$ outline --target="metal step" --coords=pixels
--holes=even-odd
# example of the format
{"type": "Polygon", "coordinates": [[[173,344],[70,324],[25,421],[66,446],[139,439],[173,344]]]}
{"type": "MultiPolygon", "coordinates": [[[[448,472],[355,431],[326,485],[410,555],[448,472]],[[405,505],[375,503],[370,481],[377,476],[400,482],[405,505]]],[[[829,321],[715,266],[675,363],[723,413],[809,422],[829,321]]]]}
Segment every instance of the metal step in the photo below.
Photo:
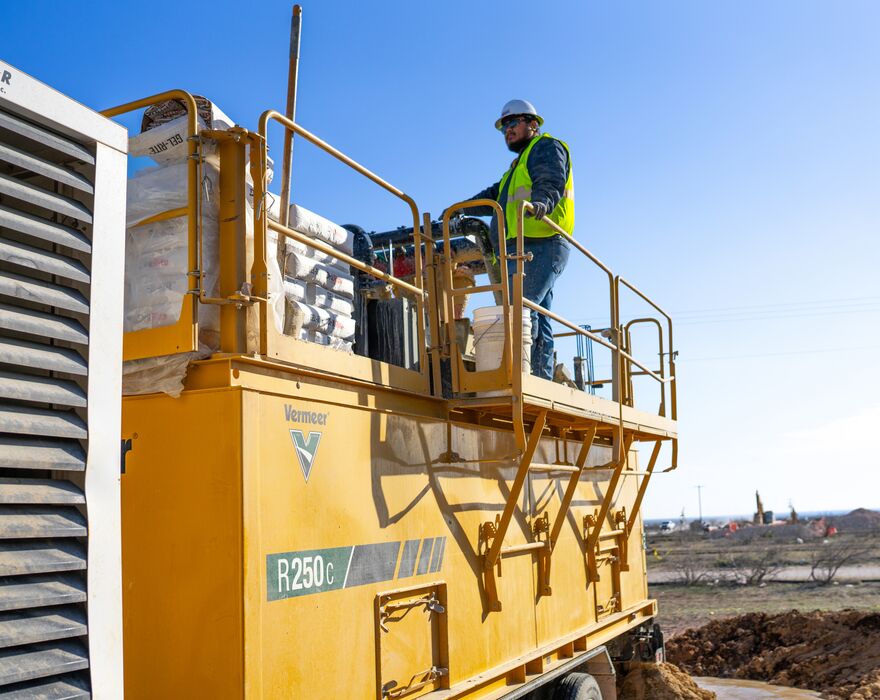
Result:
{"type": "Polygon", "coordinates": [[[77,352],[67,348],[52,346],[11,338],[0,338],[0,355],[5,363],[22,367],[74,374],[74,375],[87,375],[87,361],[77,352]]]}
{"type": "Polygon", "coordinates": [[[26,437],[0,436],[0,468],[31,469],[42,469],[72,471],[83,471],[85,467],[85,453],[79,442],[26,437]]]}
{"type": "Polygon", "coordinates": [[[79,144],[61,136],[4,111],[0,111],[0,127],[7,129],[36,143],[49,148],[61,154],[83,161],[88,164],[95,165],[94,156],[85,148],[79,144]]]}
{"type": "Polygon", "coordinates": [[[0,271],[0,294],[13,298],[54,307],[78,313],[89,314],[89,302],[79,291],[65,286],[36,280],[33,278],[4,271],[0,271]]]}
{"type": "Polygon", "coordinates": [[[42,249],[22,243],[0,238],[0,259],[30,270],[35,270],[83,283],[90,283],[90,276],[88,270],[80,261],[42,249]]]}
{"type": "Polygon", "coordinates": [[[32,335],[45,339],[56,339],[84,345],[88,343],[88,333],[81,323],[73,319],[23,308],[0,304],[0,330],[15,331],[32,335]]]}
{"type": "Polygon", "coordinates": [[[43,159],[30,153],[25,152],[4,143],[0,142],[0,161],[4,162],[61,183],[88,194],[94,194],[94,187],[87,179],[78,173],[65,167],[43,159]]]}
{"type": "Polygon", "coordinates": [[[86,584],[83,576],[76,574],[55,575],[47,576],[28,576],[0,579],[0,610],[4,611],[81,603],[86,601],[86,584]]]}
{"type": "Polygon", "coordinates": [[[88,668],[88,651],[81,643],[73,641],[60,642],[19,649],[15,648],[0,651],[0,685],[4,685],[71,672],[88,668]]]}
{"type": "Polygon", "coordinates": [[[66,606],[59,608],[48,608],[12,613],[0,613],[0,648],[45,642],[85,635],[87,634],[86,616],[83,608],[75,606],[66,606]]]}
{"type": "Polygon", "coordinates": [[[0,576],[9,576],[32,575],[56,572],[84,570],[87,565],[87,554],[85,546],[78,540],[62,540],[36,541],[31,540],[0,542],[0,576]]]}
{"type": "Polygon", "coordinates": [[[81,418],[71,411],[57,411],[42,409],[35,409],[12,405],[0,404],[0,432],[56,437],[66,437],[84,439],[88,436],[85,424],[81,418]]]}
{"type": "Polygon", "coordinates": [[[23,212],[0,206],[0,226],[49,242],[66,246],[74,250],[91,253],[91,244],[88,238],[77,229],[54,222],[23,212]]]}
{"type": "Polygon", "coordinates": [[[92,223],[92,214],[86,207],[79,202],[52,192],[29,184],[21,180],[0,174],[0,193],[9,197],[88,224],[92,223]]]}
{"type": "Polygon", "coordinates": [[[86,407],[86,393],[73,381],[51,377],[45,377],[13,372],[0,371],[0,398],[22,401],[37,402],[76,407],[86,407]]]}
{"type": "Polygon", "coordinates": [[[52,479],[39,479],[8,477],[0,479],[0,504],[23,504],[66,505],[85,504],[85,496],[79,487],[68,481],[52,479]]]}
{"type": "Polygon", "coordinates": [[[87,525],[85,517],[74,507],[25,506],[15,505],[0,505],[0,538],[8,539],[64,537],[83,537],[87,535],[87,525]]]}
{"type": "Polygon", "coordinates": [[[84,678],[78,678],[78,674],[65,676],[63,680],[42,680],[0,688],[0,700],[87,700],[91,698],[88,680],[84,678]]]}
{"type": "Polygon", "coordinates": [[[548,549],[548,543],[545,541],[541,541],[503,547],[500,551],[501,556],[511,556],[523,553],[535,551],[537,550],[548,549]]]}
{"type": "Polygon", "coordinates": [[[581,471],[578,467],[571,465],[555,464],[533,463],[529,463],[529,471],[538,472],[556,472],[573,474],[581,471]]]}

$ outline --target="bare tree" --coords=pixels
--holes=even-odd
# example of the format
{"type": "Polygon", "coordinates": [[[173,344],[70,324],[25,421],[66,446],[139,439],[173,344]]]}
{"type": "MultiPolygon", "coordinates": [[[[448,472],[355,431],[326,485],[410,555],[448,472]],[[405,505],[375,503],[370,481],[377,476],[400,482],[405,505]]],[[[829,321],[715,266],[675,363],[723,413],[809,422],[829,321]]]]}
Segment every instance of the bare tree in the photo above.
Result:
{"type": "Polygon", "coordinates": [[[708,578],[710,572],[706,570],[691,559],[686,558],[677,562],[675,566],[676,578],[676,582],[680,583],[686,586],[691,586],[698,585],[705,582],[708,578]]]}
{"type": "Polygon", "coordinates": [[[828,585],[834,580],[840,568],[861,558],[870,552],[870,546],[866,543],[850,540],[836,539],[831,541],[827,541],[816,549],[812,554],[810,578],[821,585],[828,585]]]}
{"type": "Polygon", "coordinates": [[[730,565],[734,570],[735,579],[746,585],[760,585],[766,578],[774,575],[783,569],[780,549],[775,547],[768,547],[755,552],[735,553],[729,556],[730,565]]]}

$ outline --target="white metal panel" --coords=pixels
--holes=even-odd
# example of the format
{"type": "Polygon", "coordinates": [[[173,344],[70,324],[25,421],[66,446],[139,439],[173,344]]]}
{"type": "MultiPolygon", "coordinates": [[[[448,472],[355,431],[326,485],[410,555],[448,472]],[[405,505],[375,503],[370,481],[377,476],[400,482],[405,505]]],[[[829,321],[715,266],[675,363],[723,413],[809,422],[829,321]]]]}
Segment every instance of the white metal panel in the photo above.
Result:
{"type": "Polygon", "coordinates": [[[6,105],[14,111],[37,123],[43,124],[79,140],[93,140],[107,145],[122,153],[127,153],[127,130],[93,110],[81,104],[7,63],[0,61],[0,107],[6,105]]]}
{"type": "Polygon", "coordinates": [[[73,249],[89,253],[91,249],[91,243],[77,230],[19,212],[0,206],[0,225],[29,235],[47,241],[64,245],[73,249]]]}
{"type": "Polygon", "coordinates": [[[127,157],[124,153],[99,144],[96,153],[97,176],[95,185],[93,253],[91,296],[88,394],[89,398],[88,417],[90,436],[86,470],[86,495],[90,528],[88,577],[90,649],[93,698],[97,700],[117,700],[123,697],[120,462],[123,289],[127,157]]]}
{"type": "Polygon", "coordinates": [[[94,165],[94,157],[88,150],[79,144],[34,126],[29,122],[11,114],[0,112],[0,127],[7,129],[34,142],[42,145],[56,152],[65,154],[88,164],[94,165]]]}
{"type": "Polygon", "coordinates": [[[0,466],[16,476],[0,479],[0,575],[0,697],[121,698],[123,694],[120,498],[121,355],[127,130],[0,60],[0,354],[5,365],[0,372],[0,466]]]}
{"type": "Polygon", "coordinates": [[[18,149],[4,144],[0,144],[0,160],[68,185],[86,193],[93,193],[93,185],[88,180],[78,173],[18,149]]]}

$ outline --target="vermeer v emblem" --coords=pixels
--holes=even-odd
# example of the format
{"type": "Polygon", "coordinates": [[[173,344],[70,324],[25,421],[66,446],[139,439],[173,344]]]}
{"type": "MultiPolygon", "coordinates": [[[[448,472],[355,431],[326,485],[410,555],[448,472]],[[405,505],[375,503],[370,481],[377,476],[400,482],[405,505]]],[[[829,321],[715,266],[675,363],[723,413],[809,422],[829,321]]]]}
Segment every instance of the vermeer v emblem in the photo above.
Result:
{"type": "Polygon", "coordinates": [[[302,431],[297,429],[290,429],[290,433],[301,468],[306,482],[308,482],[322,433],[320,432],[309,432],[307,438],[302,431]]]}

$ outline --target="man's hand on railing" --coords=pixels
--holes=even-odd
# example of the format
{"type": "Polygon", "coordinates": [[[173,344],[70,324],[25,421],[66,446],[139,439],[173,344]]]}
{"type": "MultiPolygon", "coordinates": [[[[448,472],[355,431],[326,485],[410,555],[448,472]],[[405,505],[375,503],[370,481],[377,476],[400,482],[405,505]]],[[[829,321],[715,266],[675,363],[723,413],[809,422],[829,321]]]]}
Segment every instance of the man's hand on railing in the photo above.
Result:
{"type": "MultiPolygon", "coordinates": [[[[451,222],[462,217],[462,213],[461,210],[456,210],[451,216],[451,222]]],[[[436,221],[442,221],[448,209],[448,208],[442,211],[437,217],[436,221]]]]}
{"type": "Polygon", "coordinates": [[[526,212],[526,216],[533,217],[538,220],[542,219],[548,212],[548,208],[546,204],[542,202],[531,202],[532,207],[531,211],[527,210],[526,212]]]}

